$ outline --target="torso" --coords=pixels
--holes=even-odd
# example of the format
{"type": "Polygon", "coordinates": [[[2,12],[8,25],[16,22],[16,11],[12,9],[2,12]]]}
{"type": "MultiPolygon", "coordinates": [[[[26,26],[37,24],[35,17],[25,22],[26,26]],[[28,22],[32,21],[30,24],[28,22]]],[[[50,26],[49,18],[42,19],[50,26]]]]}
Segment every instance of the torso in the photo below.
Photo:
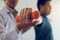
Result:
{"type": "Polygon", "coordinates": [[[46,17],[42,16],[43,20],[42,24],[36,26],[35,28],[36,40],[50,40],[50,38],[52,35],[51,36],[52,32],[52,29],[50,23],[46,17]]]}

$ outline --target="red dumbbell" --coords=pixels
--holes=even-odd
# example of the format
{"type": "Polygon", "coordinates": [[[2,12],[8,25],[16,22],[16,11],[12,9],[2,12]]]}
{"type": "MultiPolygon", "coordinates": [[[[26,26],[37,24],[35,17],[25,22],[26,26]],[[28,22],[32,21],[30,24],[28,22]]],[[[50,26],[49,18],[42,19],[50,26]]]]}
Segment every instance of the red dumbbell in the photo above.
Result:
{"type": "MultiPolygon", "coordinates": [[[[40,16],[40,12],[36,11],[32,12],[32,13],[30,17],[32,19],[38,19],[40,16]]],[[[17,22],[20,22],[21,20],[19,16],[16,16],[15,18],[17,22]]]]}

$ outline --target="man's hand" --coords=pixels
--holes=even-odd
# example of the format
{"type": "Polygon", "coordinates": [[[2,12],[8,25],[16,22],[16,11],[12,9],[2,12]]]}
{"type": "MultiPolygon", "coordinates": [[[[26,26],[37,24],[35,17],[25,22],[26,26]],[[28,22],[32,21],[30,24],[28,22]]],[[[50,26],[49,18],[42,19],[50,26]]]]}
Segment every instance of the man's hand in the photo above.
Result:
{"type": "Polygon", "coordinates": [[[22,22],[26,22],[24,21],[28,20],[32,21],[32,19],[30,19],[31,13],[32,13],[32,9],[30,8],[23,8],[20,12],[20,17],[22,22]]]}
{"type": "Polygon", "coordinates": [[[32,9],[30,8],[25,8],[21,10],[20,13],[20,18],[21,18],[20,22],[17,26],[18,29],[20,30],[27,29],[31,27],[36,25],[39,21],[40,20],[35,20],[34,22],[32,18],[31,20],[30,18],[32,11],[32,9]]]}

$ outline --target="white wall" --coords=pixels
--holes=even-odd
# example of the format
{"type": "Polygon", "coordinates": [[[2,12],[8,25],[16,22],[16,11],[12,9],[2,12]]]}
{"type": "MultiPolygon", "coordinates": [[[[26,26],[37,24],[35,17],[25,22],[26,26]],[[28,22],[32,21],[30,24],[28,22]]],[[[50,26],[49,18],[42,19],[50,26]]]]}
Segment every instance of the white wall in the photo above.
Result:
{"type": "MultiPolygon", "coordinates": [[[[55,40],[60,40],[60,0],[52,0],[51,4],[52,8],[51,15],[50,14],[49,19],[52,19],[51,23],[53,31],[54,39],[55,40]]],[[[22,8],[28,7],[30,7],[34,10],[37,10],[36,3],[37,0],[19,0],[19,2],[16,8],[19,12],[22,8]]],[[[34,40],[35,38],[35,33],[33,28],[31,28],[31,29],[24,34],[23,33],[22,39],[25,40],[34,40]]],[[[0,7],[4,6],[3,5],[2,3],[4,2],[0,2],[0,7]]]]}
{"type": "Polygon", "coordinates": [[[55,40],[60,40],[60,7],[59,3],[60,5],[60,0],[53,0],[51,4],[52,6],[51,19],[52,17],[52,25],[54,37],[55,40]]]}

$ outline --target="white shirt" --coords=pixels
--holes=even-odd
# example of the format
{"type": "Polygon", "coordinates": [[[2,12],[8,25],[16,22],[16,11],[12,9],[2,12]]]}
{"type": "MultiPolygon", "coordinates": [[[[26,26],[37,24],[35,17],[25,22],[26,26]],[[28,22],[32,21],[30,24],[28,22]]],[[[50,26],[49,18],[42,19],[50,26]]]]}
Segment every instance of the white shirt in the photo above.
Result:
{"type": "MultiPolygon", "coordinates": [[[[16,27],[16,22],[14,17],[12,11],[10,11],[8,7],[4,6],[2,9],[1,11],[0,9],[0,40],[18,40],[18,34],[17,33],[15,29],[16,27]]],[[[21,40],[21,38],[19,39],[20,40],[21,40]]]]}

